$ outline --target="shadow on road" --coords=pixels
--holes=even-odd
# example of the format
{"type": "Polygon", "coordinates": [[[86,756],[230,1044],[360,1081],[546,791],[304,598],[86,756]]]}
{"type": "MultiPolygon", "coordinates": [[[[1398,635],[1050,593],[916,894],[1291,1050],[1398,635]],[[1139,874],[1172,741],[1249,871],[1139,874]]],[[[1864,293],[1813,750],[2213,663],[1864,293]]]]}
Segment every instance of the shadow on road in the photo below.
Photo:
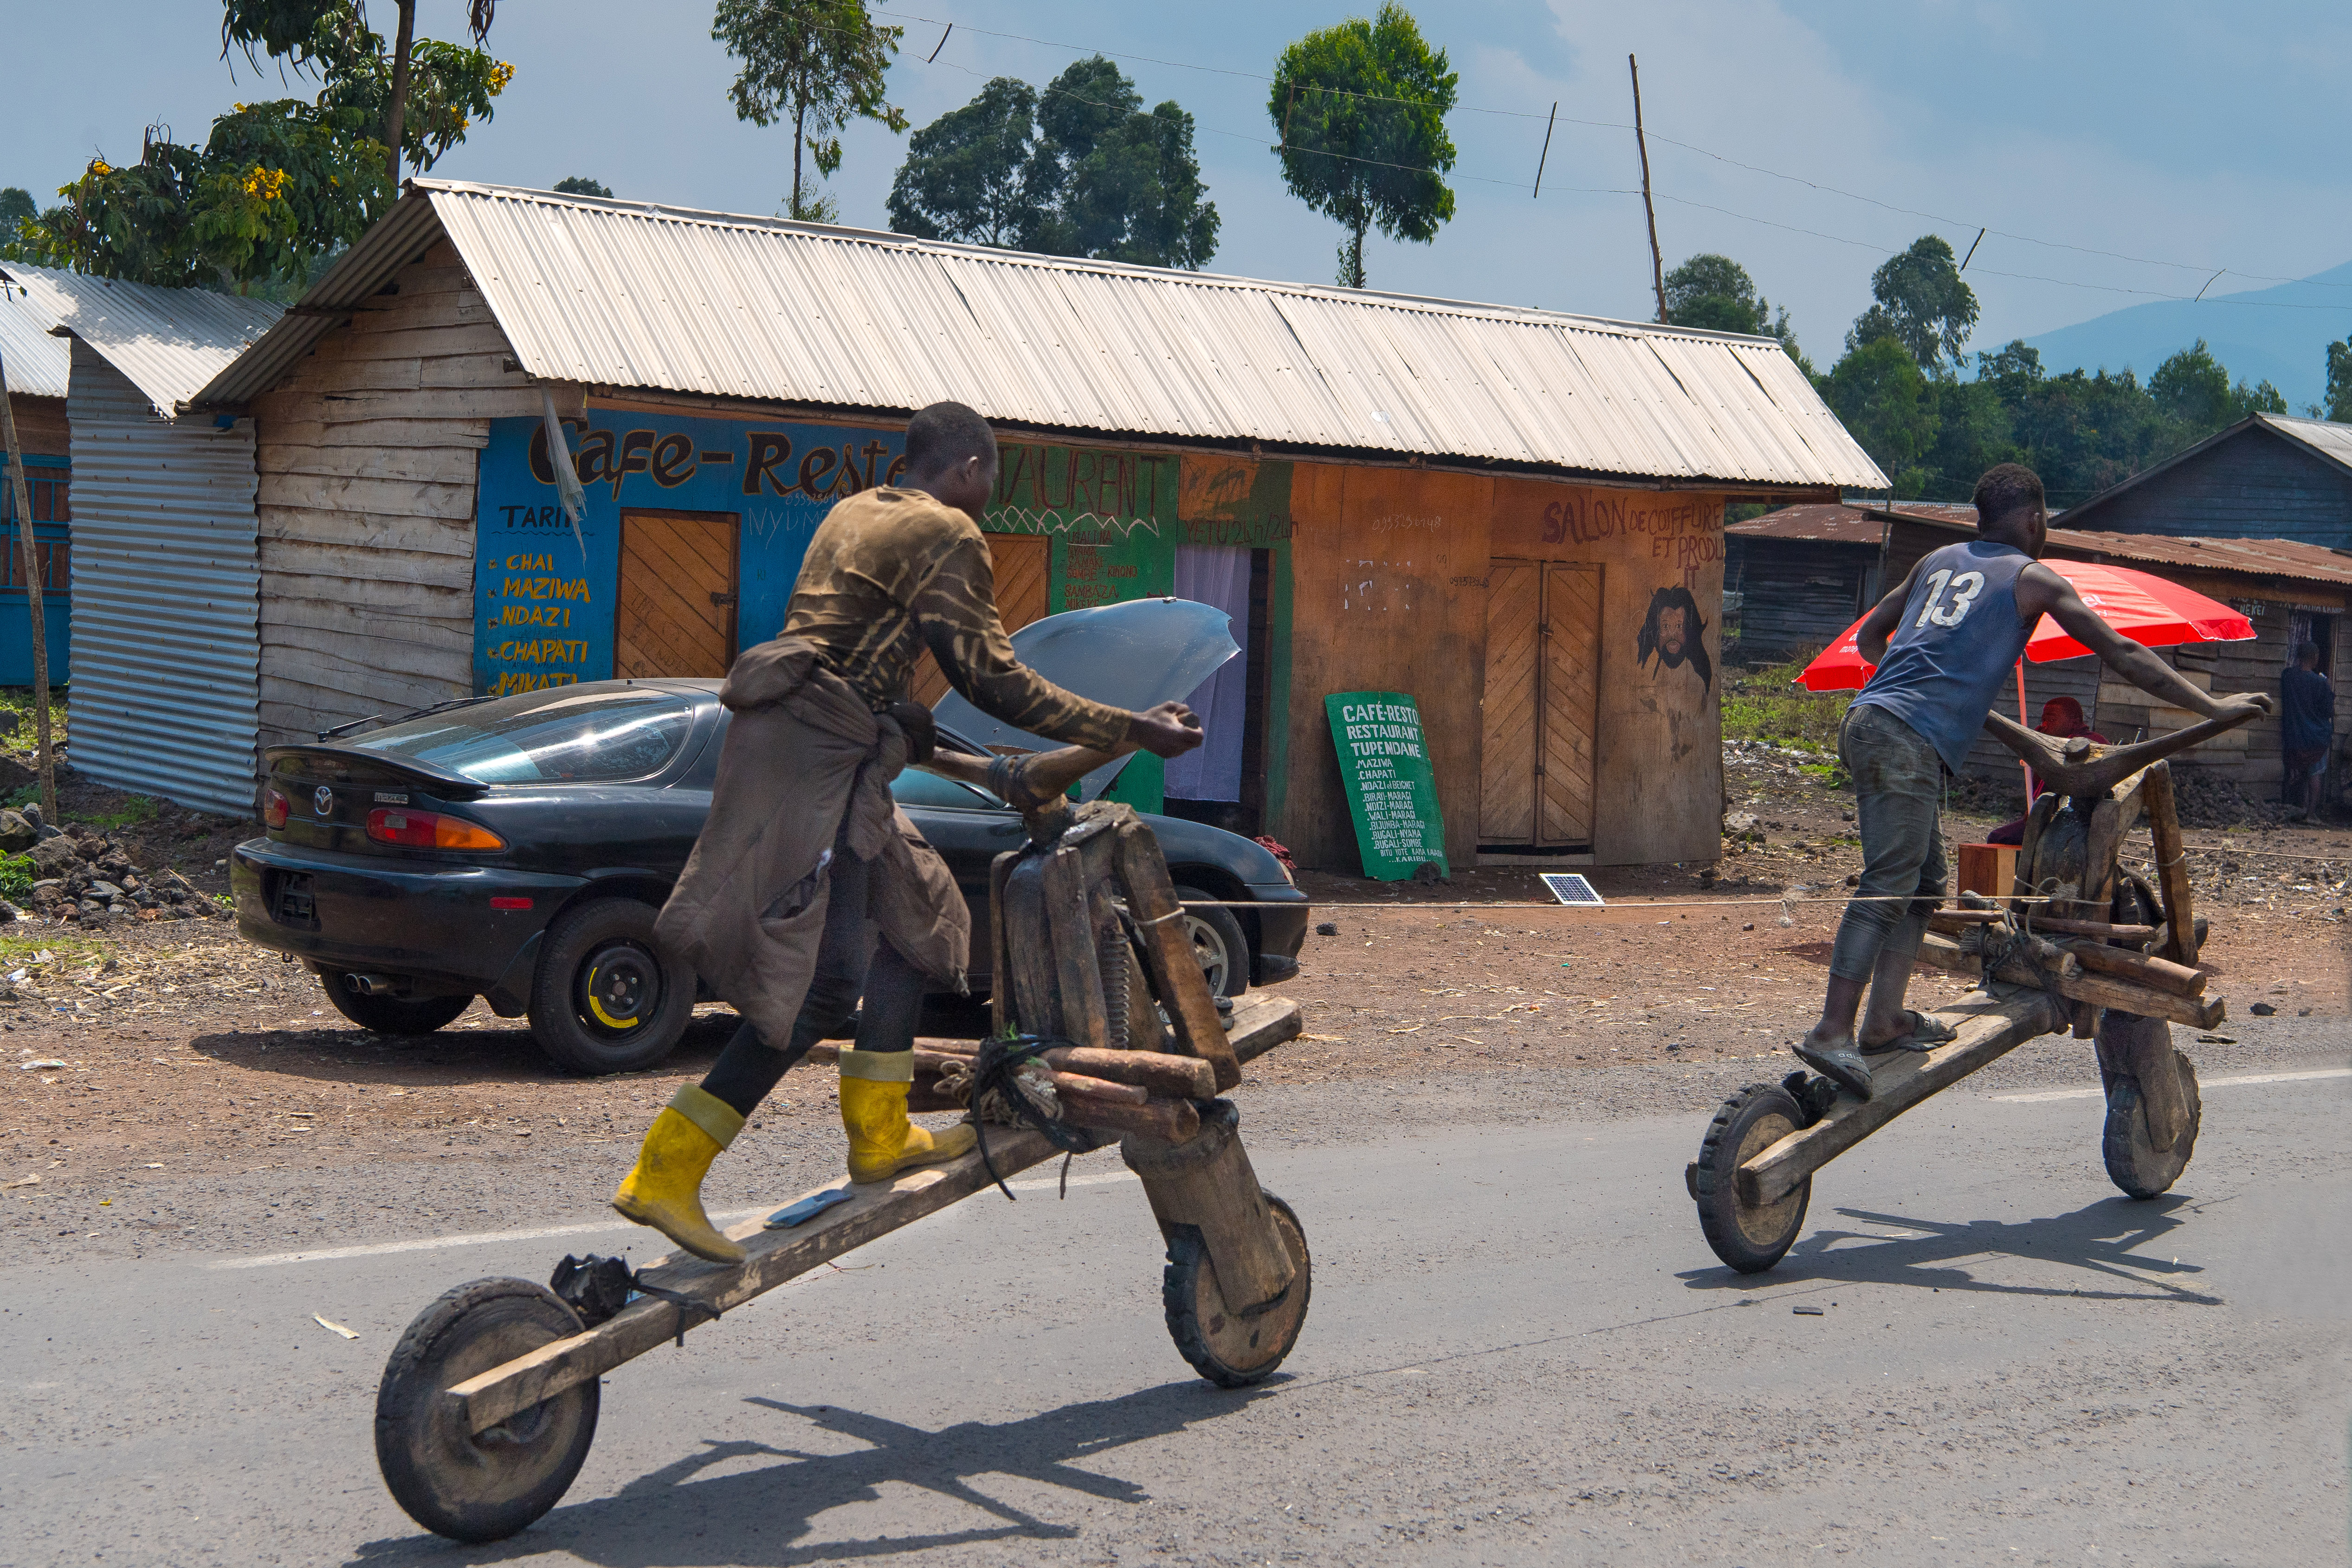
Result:
{"type": "Polygon", "coordinates": [[[1748,1292],[1803,1282],[1872,1282],[1996,1294],[2162,1301],[2183,1305],[2219,1306],[2223,1299],[2171,1282],[2172,1278],[2199,1275],[2203,1269],[2166,1257],[2140,1255],[2137,1250],[2177,1229],[2194,1200],[2179,1195],[2146,1202],[2106,1197],[2073,1212],[2021,1221],[1926,1219],[1850,1207],[1835,1210],[1837,1216],[1880,1230],[1816,1228],[1801,1238],[1780,1265],[1764,1276],[1744,1275],[1720,1267],[1679,1274],[1689,1289],[1748,1292]],[[2102,1282],[2080,1285],[2015,1283],[1979,1279],[1960,1265],[1963,1260],[1989,1257],[2042,1260],[2082,1270],[2102,1282]]]}
{"type": "MultiPolygon", "coordinates": [[[[1169,1384],[1114,1399],[1072,1405],[1006,1423],[962,1422],[937,1432],[836,1406],[798,1406],[756,1396],[745,1402],[866,1446],[843,1453],[813,1454],[758,1441],[707,1441],[704,1449],[632,1481],[612,1497],[560,1508],[507,1542],[467,1550],[425,1534],[366,1542],[350,1563],[371,1565],[465,1551],[467,1563],[493,1563],[559,1550],[607,1568],[698,1568],[704,1564],[795,1565],[1000,1541],[1073,1539],[1078,1529],[1047,1521],[990,1495],[976,1482],[984,1477],[1057,1487],[1110,1502],[1143,1504],[1150,1495],[1133,1483],[1079,1468],[1080,1461],[1240,1411],[1286,1380],[1278,1378],[1256,1391],[1223,1391],[1196,1381],[1169,1384]],[[880,1501],[890,1486],[915,1488],[989,1515],[997,1524],[865,1539],[808,1540],[814,1521],[833,1510],[880,1501]],[[780,1462],[705,1478],[706,1470],[765,1456],[780,1462]]],[[[907,1517],[903,1499],[876,1519],[907,1517]]]]}

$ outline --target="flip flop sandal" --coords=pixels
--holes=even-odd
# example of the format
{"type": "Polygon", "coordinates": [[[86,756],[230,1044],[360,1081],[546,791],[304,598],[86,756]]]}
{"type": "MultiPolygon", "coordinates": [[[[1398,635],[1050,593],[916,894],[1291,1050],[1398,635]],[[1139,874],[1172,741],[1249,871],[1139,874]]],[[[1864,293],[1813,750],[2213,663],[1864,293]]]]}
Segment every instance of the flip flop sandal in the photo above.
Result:
{"type": "Polygon", "coordinates": [[[1904,1034],[1880,1043],[1862,1045],[1861,1049],[1865,1055],[1879,1055],[1899,1051],[1925,1053],[1937,1046],[1957,1040],[1957,1031],[1930,1016],[1907,1009],[1905,1016],[1911,1025],[1910,1030],[1904,1034]]]}
{"type": "Polygon", "coordinates": [[[1798,1059],[1824,1075],[1832,1082],[1866,1102],[1872,1095],[1871,1068],[1855,1050],[1853,1037],[1848,1034],[1837,1044],[1823,1051],[1801,1044],[1793,1048],[1798,1059]]]}

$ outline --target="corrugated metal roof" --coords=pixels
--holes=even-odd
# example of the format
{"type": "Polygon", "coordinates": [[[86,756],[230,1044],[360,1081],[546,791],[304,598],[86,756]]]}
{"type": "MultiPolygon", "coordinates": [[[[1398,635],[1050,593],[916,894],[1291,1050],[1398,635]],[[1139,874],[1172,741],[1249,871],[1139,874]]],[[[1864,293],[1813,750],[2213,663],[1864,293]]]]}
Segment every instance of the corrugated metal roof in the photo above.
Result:
{"type": "MultiPolygon", "coordinates": [[[[2231,572],[2340,586],[2352,586],[2352,556],[2324,546],[2285,539],[2208,538],[2177,535],[2121,533],[2053,527],[2048,533],[2048,551],[2069,556],[2219,572],[2231,572]]],[[[1906,504],[1897,508],[1873,507],[1874,515],[1883,517],[1891,509],[1904,518],[1947,529],[1973,529],[1974,507],[1906,504]]]]}
{"type": "Polygon", "coordinates": [[[2253,417],[2279,433],[2300,443],[2347,469],[2352,469],[2352,424],[2262,413],[2253,417]]]}
{"type": "Polygon", "coordinates": [[[61,398],[68,396],[69,350],[65,340],[49,334],[59,319],[46,296],[37,299],[27,291],[10,289],[0,295],[0,361],[4,361],[7,386],[13,394],[61,398]]]}
{"type": "Polygon", "coordinates": [[[273,302],[192,288],[168,288],[7,262],[0,264],[0,274],[24,286],[35,305],[55,316],[59,325],[93,347],[146,395],[154,407],[168,414],[224,370],[285,313],[285,307],[273,302]]]}
{"type": "Polygon", "coordinates": [[[1883,542],[1884,521],[1859,507],[1838,505],[1818,504],[1786,507],[1727,527],[1727,535],[1754,538],[1775,538],[1863,545],[1876,548],[1883,542]]]}
{"type": "Polygon", "coordinates": [[[953,395],[999,423],[1066,430],[1474,460],[1648,478],[1883,489],[1885,480],[1774,341],[1516,308],[1045,256],[759,217],[676,210],[522,189],[417,180],[388,216],[321,277],[289,318],[196,398],[198,405],[239,405],[277,382],[334,322],[446,232],[529,374],[549,381],[898,412],[953,395]]]}

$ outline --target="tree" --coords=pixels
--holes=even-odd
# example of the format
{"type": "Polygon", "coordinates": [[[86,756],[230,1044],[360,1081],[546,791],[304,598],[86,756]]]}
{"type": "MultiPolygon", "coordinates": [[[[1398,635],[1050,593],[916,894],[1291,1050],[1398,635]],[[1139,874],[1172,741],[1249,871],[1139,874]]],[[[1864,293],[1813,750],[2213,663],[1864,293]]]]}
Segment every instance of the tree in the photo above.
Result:
{"type": "Polygon", "coordinates": [[[1042,215],[1032,184],[1036,94],[1027,84],[1007,76],[991,79],[971,103],[947,113],[910,135],[908,158],[898,172],[887,202],[890,227],[898,233],[1012,248],[1025,248],[1036,235],[1042,215]]]}
{"type": "Polygon", "coordinates": [[[1144,113],[1139,94],[1114,63],[1099,56],[1073,63],[1041,93],[1012,78],[992,78],[971,102],[915,132],[888,200],[892,229],[929,237],[1157,266],[1198,268],[1213,255],[1220,221],[1213,204],[1206,203],[1192,144],[1193,120],[1171,100],[1144,113]]]}
{"type": "Polygon", "coordinates": [[[907,130],[907,118],[885,99],[887,71],[904,28],[874,25],[864,0],[719,0],[711,35],[744,63],[730,91],[739,118],[763,127],[787,117],[793,124],[793,171],[787,215],[797,220],[831,223],[838,218],[837,203],[806,190],[803,153],[820,176],[829,178],[841,165],[844,149],[838,133],[854,117],[873,120],[898,132],[907,130]]]}
{"type": "Polygon", "coordinates": [[[17,187],[0,188],[0,235],[11,234],[22,221],[37,217],[37,206],[28,191],[17,187]]]}
{"type": "Polygon", "coordinates": [[[1951,246],[1940,237],[1929,234],[1882,265],[1873,275],[1872,288],[1875,303],[1858,318],[1845,342],[1849,350],[1888,337],[1905,346],[1924,376],[1939,379],[1955,378],[1961,364],[1961,350],[1979,317],[1979,307],[1972,290],[1959,276],[1951,246]]]}
{"type": "Polygon", "coordinates": [[[1338,280],[1345,287],[1365,287],[1363,239],[1373,226],[1393,238],[1427,245],[1455,211],[1454,194],[1441,177],[1454,162],[1456,152],[1444,122],[1457,99],[1458,79],[1443,50],[1430,49],[1412,17],[1391,0],[1385,0],[1373,21],[1354,18],[1310,34],[1286,48],[1277,63],[1267,108],[1282,137],[1275,150],[1290,193],[1343,225],[1338,280]]]}
{"type": "MultiPolygon", "coordinates": [[[[2352,338],[2343,342],[2330,342],[2326,348],[2326,399],[2323,416],[2332,422],[2352,423],[2352,338]]],[[[0,193],[0,200],[5,200],[5,193],[0,193]]]]}
{"type": "Polygon", "coordinates": [[[1937,423],[1927,382],[1906,348],[1891,337],[1882,337],[1849,350],[1822,382],[1823,397],[1841,421],[1889,478],[1896,495],[1908,497],[1919,496],[1931,476],[1924,462],[1937,436],[1937,423]]]}
{"type": "Polygon", "coordinates": [[[383,125],[388,183],[398,186],[404,153],[420,172],[463,137],[469,110],[488,118],[488,99],[502,89],[512,68],[497,66],[505,74],[487,94],[473,93],[464,79],[492,24],[496,0],[468,0],[468,23],[476,50],[415,37],[415,0],[397,0],[396,40],[388,56],[382,37],[366,27],[363,0],[224,0],[223,56],[238,47],[256,66],[255,47],[300,70],[314,70],[330,83],[340,108],[357,108],[383,125]],[[417,157],[411,141],[432,147],[431,157],[417,157]]]}
{"type": "Polygon", "coordinates": [[[581,176],[570,176],[556,182],[551,189],[558,193],[609,199],[614,195],[612,189],[591,178],[581,176]]]}
{"type": "Polygon", "coordinates": [[[2258,412],[2283,413],[2287,411],[2284,398],[2267,380],[2250,389],[2242,380],[2233,385],[2225,368],[2216,360],[2202,339],[2167,359],[2148,381],[2148,392],[2159,413],[2180,426],[2184,440],[2194,443],[2258,412]]]}
{"type": "Polygon", "coordinates": [[[1669,324],[1710,330],[1775,337],[1810,378],[1813,372],[1799,349],[1785,307],[1775,315],[1769,302],[1758,291],[1751,276],[1734,259],[1718,254],[1704,253],[1694,256],[1664,275],[1665,319],[1669,324]]]}

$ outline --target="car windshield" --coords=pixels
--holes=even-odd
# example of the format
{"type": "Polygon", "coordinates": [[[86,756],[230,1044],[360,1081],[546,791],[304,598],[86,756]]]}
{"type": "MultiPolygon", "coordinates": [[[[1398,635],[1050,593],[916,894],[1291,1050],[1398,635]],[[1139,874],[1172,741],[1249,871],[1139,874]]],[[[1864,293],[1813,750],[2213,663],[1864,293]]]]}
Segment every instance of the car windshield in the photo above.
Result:
{"type": "Polygon", "coordinates": [[[538,692],[483,702],[404,720],[346,743],[357,748],[387,753],[459,773],[484,783],[604,781],[642,778],[658,771],[674,758],[691,728],[692,706],[672,693],[640,688],[572,693],[538,692]]]}

